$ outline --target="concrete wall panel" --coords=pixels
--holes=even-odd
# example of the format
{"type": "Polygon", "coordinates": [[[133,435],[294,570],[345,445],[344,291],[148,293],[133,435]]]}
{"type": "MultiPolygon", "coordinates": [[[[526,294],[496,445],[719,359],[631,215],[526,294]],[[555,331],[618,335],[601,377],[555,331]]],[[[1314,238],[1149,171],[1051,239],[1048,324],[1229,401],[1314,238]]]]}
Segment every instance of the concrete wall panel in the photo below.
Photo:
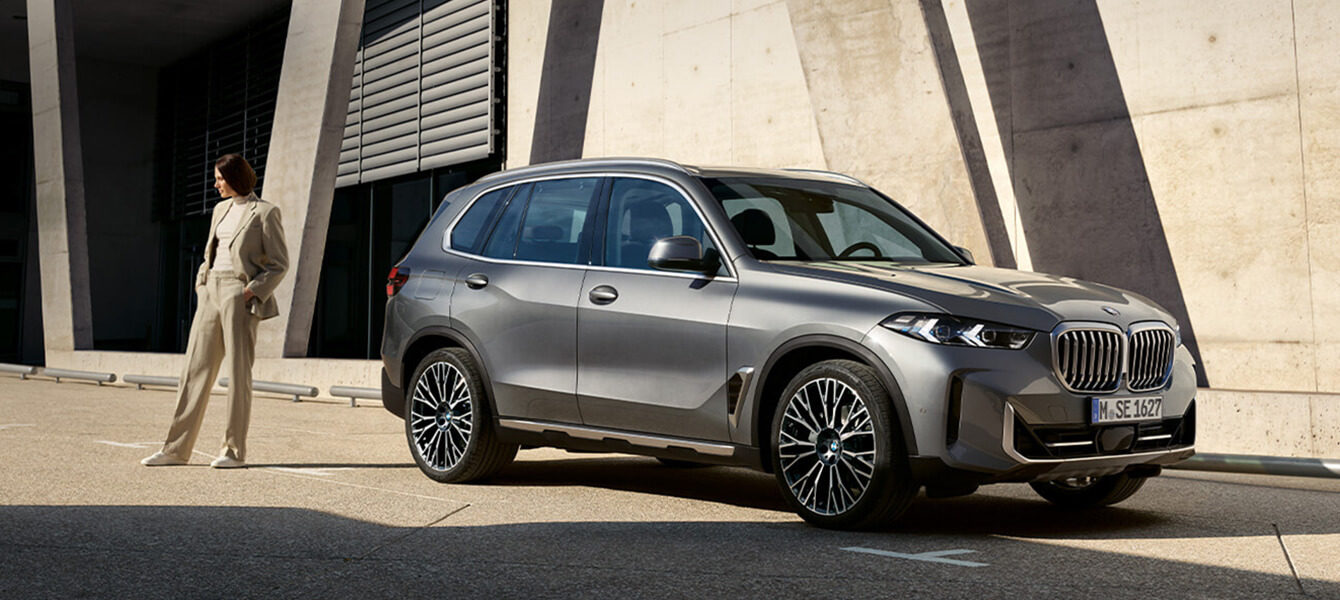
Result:
{"type": "Polygon", "coordinates": [[[508,105],[507,150],[507,167],[529,165],[545,46],[547,39],[550,2],[543,0],[513,0],[509,2],[508,19],[508,32],[507,101],[508,105]]]}
{"type": "Polygon", "coordinates": [[[1312,437],[1313,443],[1312,456],[1328,458],[1340,458],[1340,395],[1315,395],[1310,397],[1312,426],[1312,437]]]}
{"type": "Polygon", "coordinates": [[[1292,22],[1289,3],[1251,0],[1231,0],[1216,2],[1211,6],[1197,0],[1102,0],[1098,4],[1131,114],[1136,115],[1291,94],[1295,91],[1292,22]]]}
{"type": "MultiPolygon", "coordinates": [[[[607,44],[597,58],[603,81],[600,93],[593,93],[593,113],[588,122],[588,132],[597,125],[604,129],[603,147],[592,146],[587,149],[587,156],[658,156],[665,146],[665,81],[663,69],[663,40],[657,22],[646,24],[640,19],[624,21],[616,18],[609,22],[602,42],[607,44]],[[637,32],[641,34],[628,35],[623,32],[637,32]]],[[[644,3],[638,3],[636,8],[642,8],[644,3]]]]}
{"type": "Polygon", "coordinates": [[[1310,396],[1301,394],[1280,394],[1216,391],[1212,393],[1199,393],[1197,401],[1197,448],[1200,452],[1298,457],[1313,456],[1312,419],[1310,396]]]}
{"type": "Polygon", "coordinates": [[[664,39],[664,147],[662,157],[693,164],[730,164],[732,156],[731,65],[731,23],[729,18],[721,18],[704,23],[666,32],[664,39]]]}
{"type": "Polygon", "coordinates": [[[1313,362],[1313,323],[1302,188],[1297,139],[1296,100],[1289,96],[1138,116],[1134,119],[1149,175],[1183,287],[1190,315],[1200,335],[1202,354],[1215,387],[1309,391],[1316,390],[1313,362]]]}
{"type": "MultiPolygon", "coordinates": [[[[758,6],[736,13],[731,20],[731,68],[732,164],[777,167],[824,168],[824,158],[812,107],[785,2],[778,1],[767,3],[753,3],[758,6]]],[[[737,7],[751,3],[735,2],[737,7]]]]}
{"type": "Polygon", "coordinates": [[[1315,324],[1316,372],[1318,390],[1340,392],[1340,241],[1340,166],[1340,59],[1340,12],[1334,3],[1323,0],[1300,0],[1294,3],[1300,95],[1299,105],[1307,204],[1306,211],[1309,265],[1312,279],[1312,306],[1315,324]]]}
{"type": "Polygon", "coordinates": [[[871,0],[846,0],[839,2],[790,0],[788,7],[828,168],[853,175],[890,194],[955,243],[963,245],[985,262],[990,256],[985,235],[923,15],[918,3],[871,0]]]}

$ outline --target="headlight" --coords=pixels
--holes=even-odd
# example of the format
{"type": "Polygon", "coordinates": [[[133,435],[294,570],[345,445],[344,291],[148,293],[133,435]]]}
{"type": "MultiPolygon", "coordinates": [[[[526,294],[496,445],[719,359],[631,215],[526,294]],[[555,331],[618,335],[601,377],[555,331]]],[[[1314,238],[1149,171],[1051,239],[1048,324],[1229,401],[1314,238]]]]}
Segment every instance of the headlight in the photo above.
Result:
{"type": "Polygon", "coordinates": [[[940,344],[977,347],[1018,349],[1026,346],[1036,332],[1030,330],[993,323],[943,315],[908,313],[893,316],[880,324],[897,332],[925,341],[940,344]]]}

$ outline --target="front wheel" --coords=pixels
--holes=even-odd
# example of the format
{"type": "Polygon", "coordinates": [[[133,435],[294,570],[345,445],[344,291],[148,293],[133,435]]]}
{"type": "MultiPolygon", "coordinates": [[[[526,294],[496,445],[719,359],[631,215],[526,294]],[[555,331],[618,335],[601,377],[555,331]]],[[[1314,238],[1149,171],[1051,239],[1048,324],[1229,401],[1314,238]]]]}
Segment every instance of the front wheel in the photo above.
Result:
{"type": "Polygon", "coordinates": [[[1031,482],[1030,486],[1041,496],[1056,505],[1068,508],[1096,508],[1115,504],[1128,498],[1138,491],[1145,483],[1146,477],[1132,477],[1124,473],[1102,477],[1079,477],[1053,481],[1031,482]]]}
{"type": "Polygon", "coordinates": [[[906,510],[919,487],[911,478],[901,432],[894,417],[889,394],[870,367],[850,360],[829,360],[812,365],[795,376],[785,390],[776,410],[771,433],[773,470],[787,503],[806,521],[817,526],[838,529],[868,529],[888,525],[906,510]]]}
{"type": "Polygon", "coordinates": [[[488,402],[484,394],[482,379],[469,353],[459,347],[433,351],[420,362],[408,387],[405,432],[414,460],[423,473],[439,482],[465,482],[487,478],[511,462],[519,446],[500,442],[493,428],[488,402]]]}

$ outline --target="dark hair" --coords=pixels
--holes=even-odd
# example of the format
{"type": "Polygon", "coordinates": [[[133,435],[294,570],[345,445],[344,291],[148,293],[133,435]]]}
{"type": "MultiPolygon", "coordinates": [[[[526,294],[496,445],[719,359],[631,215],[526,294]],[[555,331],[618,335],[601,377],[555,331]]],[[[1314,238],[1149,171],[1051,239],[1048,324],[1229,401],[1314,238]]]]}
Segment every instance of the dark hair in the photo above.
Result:
{"type": "Polygon", "coordinates": [[[248,196],[253,190],[257,180],[256,174],[250,165],[240,154],[230,153],[219,158],[214,164],[229,187],[239,194],[248,196]]]}

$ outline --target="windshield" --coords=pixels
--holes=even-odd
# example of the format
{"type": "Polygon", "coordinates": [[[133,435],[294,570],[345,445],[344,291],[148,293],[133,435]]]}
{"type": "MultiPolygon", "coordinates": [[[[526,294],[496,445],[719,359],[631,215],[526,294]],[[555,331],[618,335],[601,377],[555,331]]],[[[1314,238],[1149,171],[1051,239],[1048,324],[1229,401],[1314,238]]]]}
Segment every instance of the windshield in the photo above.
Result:
{"type": "Polygon", "coordinates": [[[841,183],[792,179],[780,177],[744,177],[740,178],[702,178],[704,183],[721,205],[737,231],[756,258],[763,260],[829,261],[836,260],[874,260],[913,263],[945,263],[962,264],[963,260],[944,242],[902,208],[870,189],[841,183]]]}

